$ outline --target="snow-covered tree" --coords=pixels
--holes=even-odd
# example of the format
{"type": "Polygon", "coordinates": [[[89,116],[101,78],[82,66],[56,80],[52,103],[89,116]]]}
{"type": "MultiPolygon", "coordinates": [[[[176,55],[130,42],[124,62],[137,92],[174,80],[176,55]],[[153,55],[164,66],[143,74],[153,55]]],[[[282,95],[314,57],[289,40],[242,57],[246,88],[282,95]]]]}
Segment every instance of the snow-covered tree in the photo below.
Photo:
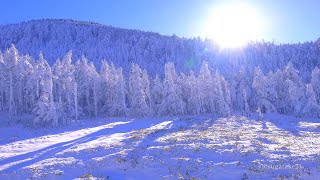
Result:
{"type": "Polygon", "coordinates": [[[312,71],[311,76],[311,82],[310,82],[315,95],[316,101],[319,106],[320,104],[320,69],[318,67],[314,67],[316,68],[312,71]]]}
{"type": "Polygon", "coordinates": [[[233,108],[232,109],[236,111],[243,112],[247,111],[246,110],[246,105],[249,105],[249,111],[253,110],[250,108],[253,107],[254,101],[253,103],[251,99],[252,89],[252,81],[250,80],[250,76],[246,69],[242,66],[241,65],[240,69],[236,75],[232,78],[230,90],[232,104],[233,108]],[[244,98],[244,91],[246,92],[245,95],[246,95],[244,98]]]}
{"type": "Polygon", "coordinates": [[[98,102],[102,101],[102,93],[99,92],[104,88],[102,85],[102,79],[96,69],[93,63],[88,63],[88,61],[83,55],[82,59],[77,61],[76,63],[75,80],[77,84],[78,98],[79,107],[82,109],[87,116],[92,116],[97,117],[99,112],[100,113],[102,108],[102,104],[98,102]]]}
{"type": "Polygon", "coordinates": [[[70,50],[64,57],[61,62],[59,59],[53,66],[54,78],[55,79],[54,83],[56,94],[56,98],[55,98],[58,102],[59,120],[64,124],[68,124],[73,118],[73,121],[78,113],[79,112],[76,112],[78,109],[75,104],[76,92],[75,86],[76,86],[75,76],[74,75],[75,67],[72,63],[72,53],[70,50]]]}
{"type": "Polygon", "coordinates": [[[91,110],[90,91],[91,87],[92,89],[91,83],[92,83],[90,78],[89,77],[89,66],[88,61],[83,55],[80,61],[79,59],[76,63],[75,67],[75,71],[74,76],[75,74],[75,80],[77,85],[78,101],[78,114],[81,116],[82,112],[87,116],[91,116],[91,110]],[[83,111],[79,112],[81,109],[83,111]]]}
{"type": "Polygon", "coordinates": [[[276,112],[276,108],[274,104],[272,102],[273,99],[277,98],[276,90],[275,89],[270,82],[267,76],[265,76],[259,67],[256,67],[254,71],[252,89],[253,89],[253,93],[255,104],[255,109],[261,108],[260,109],[262,113],[272,112],[276,112]]]}
{"type": "Polygon", "coordinates": [[[243,107],[244,107],[242,111],[241,110],[242,115],[249,116],[250,116],[250,110],[247,98],[247,93],[245,89],[243,89],[243,94],[242,92],[243,100],[243,107]]]}
{"type": "Polygon", "coordinates": [[[112,105],[109,112],[110,112],[110,115],[115,116],[126,116],[127,114],[127,108],[125,100],[126,89],[125,80],[123,76],[122,69],[123,68],[119,68],[114,70],[115,71],[114,75],[115,75],[112,82],[112,86],[114,90],[111,96],[113,97],[111,103],[112,105]]]}
{"type": "Polygon", "coordinates": [[[199,85],[201,89],[200,94],[200,103],[201,107],[200,107],[202,115],[203,114],[207,114],[214,113],[214,108],[215,110],[214,103],[214,96],[213,92],[214,86],[213,81],[209,67],[207,62],[203,62],[202,66],[200,70],[199,79],[199,85]]]}
{"type": "Polygon", "coordinates": [[[142,72],[142,78],[141,76],[142,85],[145,101],[148,107],[149,115],[152,115],[153,113],[151,107],[151,102],[150,87],[150,83],[148,74],[146,70],[144,69],[142,72]]]}
{"type": "Polygon", "coordinates": [[[224,77],[222,76],[217,72],[216,73],[214,79],[215,84],[216,88],[216,96],[217,94],[216,101],[217,99],[216,106],[216,113],[220,116],[229,116],[231,113],[231,100],[230,89],[228,84],[224,77]]]}
{"type": "Polygon", "coordinates": [[[136,116],[140,117],[149,116],[151,115],[150,100],[149,83],[148,76],[145,71],[143,74],[142,71],[138,65],[136,64],[132,64],[129,81],[129,93],[130,111],[132,116],[136,116]]]}
{"type": "Polygon", "coordinates": [[[18,51],[14,45],[10,45],[12,46],[4,52],[2,64],[3,68],[2,68],[5,72],[4,71],[6,86],[8,88],[6,92],[7,98],[7,103],[9,111],[9,117],[11,120],[13,116],[17,114],[17,111],[15,99],[15,82],[16,76],[15,78],[16,72],[16,68],[19,62],[20,58],[18,52],[18,51]]]}
{"type": "Polygon", "coordinates": [[[311,84],[307,84],[306,87],[306,103],[303,107],[302,112],[301,114],[305,116],[311,116],[320,117],[320,107],[318,103],[317,104],[316,96],[314,92],[313,87],[311,84]]]}
{"type": "Polygon", "coordinates": [[[151,89],[151,106],[153,110],[155,115],[157,115],[162,101],[163,95],[163,86],[161,80],[157,74],[156,76],[152,82],[151,89]]]}
{"type": "Polygon", "coordinates": [[[188,85],[188,89],[189,93],[186,95],[188,95],[187,108],[188,114],[195,115],[199,115],[201,111],[201,103],[200,94],[201,90],[199,86],[198,78],[195,75],[193,71],[192,72],[191,70],[190,75],[187,80],[188,85]]]}
{"type": "Polygon", "coordinates": [[[34,69],[30,62],[31,61],[31,57],[27,55],[25,56],[21,56],[19,63],[17,64],[16,71],[17,89],[16,87],[17,94],[16,99],[17,97],[17,110],[19,114],[30,113],[33,102],[32,101],[33,97],[30,97],[30,91],[28,91],[28,82],[29,78],[33,75],[34,69]]]}
{"type": "Polygon", "coordinates": [[[100,71],[101,83],[101,88],[99,93],[101,97],[101,102],[102,112],[106,113],[110,116],[126,116],[127,112],[125,98],[126,100],[126,91],[125,80],[123,76],[122,69],[123,68],[116,68],[113,64],[109,65],[106,61],[102,61],[102,66],[100,71]]]}
{"type": "Polygon", "coordinates": [[[5,74],[6,73],[4,64],[3,55],[1,51],[0,52],[0,110],[3,111],[4,111],[6,105],[5,100],[5,95],[6,97],[5,91],[6,93],[5,88],[6,86],[5,79],[6,81],[5,74]]]}
{"type": "Polygon", "coordinates": [[[284,73],[279,68],[273,75],[268,77],[269,81],[272,82],[273,82],[277,97],[274,104],[276,106],[277,112],[283,114],[284,112],[285,114],[287,110],[288,90],[286,83],[286,79],[284,73]]]}
{"type": "Polygon", "coordinates": [[[41,55],[40,53],[38,62],[36,64],[35,71],[35,75],[37,82],[39,92],[39,96],[36,104],[32,112],[34,116],[34,119],[33,124],[36,126],[57,126],[58,124],[58,116],[53,98],[53,86],[52,77],[53,77],[52,73],[51,68],[45,59],[44,59],[42,53],[41,55]]]}
{"type": "Polygon", "coordinates": [[[285,68],[284,70],[284,74],[286,79],[286,88],[288,89],[287,102],[287,113],[292,113],[297,116],[300,115],[304,101],[305,101],[304,93],[305,91],[304,87],[305,87],[299,76],[298,71],[294,68],[292,63],[290,61],[285,68]]]}
{"type": "Polygon", "coordinates": [[[164,89],[163,93],[163,97],[159,110],[159,114],[162,115],[181,115],[185,113],[184,111],[185,109],[185,105],[180,95],[179,94],[179,89],[177,81],[178,81],[178,76],[175,70],[175,65],[171,62],[165,64],[165,76],[163,88],[164,89]]]}

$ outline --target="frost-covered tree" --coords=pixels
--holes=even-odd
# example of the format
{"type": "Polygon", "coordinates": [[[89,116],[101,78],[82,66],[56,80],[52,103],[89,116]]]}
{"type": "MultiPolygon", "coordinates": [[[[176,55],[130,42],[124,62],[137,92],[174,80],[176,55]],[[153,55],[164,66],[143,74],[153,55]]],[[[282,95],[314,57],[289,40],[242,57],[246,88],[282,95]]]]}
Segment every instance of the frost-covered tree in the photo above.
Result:
{"type": "Polygon", "coordinates": [[[151,115],[150,100],[149,83],[148,76],[145,71],[143,74],[142,71],[138,65],[136,64],[132,64],[129,81],[129,92],[130,112],[132,116],[136,116],[140,117],[149,116],[151,115]]]}
{"type": "Polygon", "coordinates": [[[229,116],[231,113],[232,109],[231,104],[231,100],[230,89],[228,84],[224,77],[222,76],[217,72],[216,72],[214,80],[215,81],[217,93],[216,92],[217,98],[216,96],[217,102],[217,106],[218,108],[216,109],[217,115],[222,116],[229,116]]]}
{"type": "Polygon", "coordinates": [[[320,104],[320,69],[318,67],[314,67],[316,68],[312,71],[311,78],[311,82],[310,82],[315,95],[316,101],[319,106],[320,104]]]}
{"type": "Polygon", "coordinates": [[[277,94],[275,89],[273,85],[269,80],[267,76],[265,76],[259,67],[256,67],[254,71],[252,89],[253,89],[253,93],[255,104],[255,109],[261,108],[260,109],[262,113],[272,112],[276,112],[276,108],[272,100],[276,99],[277,98],[277,94]]]}
{"type": "Polygon", "coordinates": [[[156,76],[152,82],[151,85],[151,106],[153,110],[155,115],[157,115],[159,112],[159,108],[160,108],[163,96],[163,86],[161,80],[157,74],[156,76]]]}
{"type": "Polygon", "coordinates": [[[303,104],[305,100],[304,94],[305,90],[304,87],[305,87],[299,76],[298,71],[294,68],[292,63],[290,61],[285,68],[284,71],[284,75],[286,79],[286,88],[288,89],[287,102],[287,113],[292,113],[297,116],[300,115],[303,104]]]}
{"type": "Polygon", "coordinates": [[[184,106],[183,105],[183,110],[184,114],[188,114],[188,100],[189,102],[191,88],[188,81],[188,76],[183,73],[180,73],[177,80],[177,90],[176,90],[178,95],[181,99],[184,106]]]}
{"type": "Polygon", "coordinates": [[[90,63],[89,68],[90,81],[92,84],[92,88],[93,102],[94,116],[97,117],[98,115],[98,102],[100,98],[98,91],[99,89],[100,83],[99,79],[100,80],[98,72],[97,72],[95,67],[93,63],[90,63]]]}
{"type": "Polygon", "coordinates": [[[306,87],[306,103],[303,107],[302,112],[301,114],[305,116],[311,116],[320,117],[320,107],[318,103],[317,104],[316,96],[314,92],[313,87],[311,84],[307,84],[306,87]]]}
{"type": "Polygon", "coordinates": [[[243,100],[243,107],[244,107],[242,111],[241,110],[242,115],[249,116],[250,116],[250,109],[247,98],[247,93],[245,89],[243,89],[243,94],[242,92],[243,100]]]}
{"type": "Polygon", "coordinates": [[[127,112],[125,98],[126,100],[126,91],[125,80],[123,76],[122,69],[123,68],[116,68],[113,64],[109,65],[106,61],[102,61],[102,66],[100,71],[101,83],[101,88],[99,93],[101,97],[101,102],[102,112],[106,113],[110,116],[126,116],[127,112]]]}
{"type": "Polygon", "coordinates": [[[5,86],[6,88],[5,81],[5,73],[6,73],[4,65],[3,55],[1,51],[0,52],[0,110],[3,111],[4,111],[6,105],[5,102],[5,95],[6,97],[5,90],[5,86]]]}
{"type": "Polygon", "coordinates": [[[187,108],[188,114],[195,115],[199,115],[201,111],[201,101],[200,94],[201,90],[199,84],[198,79],[195,75],[193,71],[192,72],[191,70],[190,75],[187,80],[188,85],[188,89],[189,93],[188,92],[187,108]]]}
{"type": "Polygon", "coordinates": [[[7,100],[7,104],[9,111],[9,117],[10,119],[15,115],[17,114],[17,111],[15,99],[14,97],[15,93],[15,89],[16,69],[20,59],[18,52],[14,45],[10,45],[12,46],[4,52],[2,64],[2,68],[5,72],[3,73],[5,77],[6,87],[7,88],[6,92],[7,100]]]}
{"type": "Polygon", "coordinates": [[[28,82],[29,78],[33,75],[34,69],[30,62],[31,61],[31,57],[27,55],[23,56],[22,55],[18,64],[17,63],[16,72],[16,77],[17,85],[16,91],[17,91],[16,95],[17,101],[17,110],[19,114],[23,114],[30,113],[32,104],[32,97],[28,96],[30,95],[30,91],[28,91],[28,82]]]}
{"type": "Polygon", "coordinates": [[[76,88],[75,90],[76,82],[74,74],[75,68],[75,67],[72,63],[72,53],[70,50],[64,57],[61,62],[59,59],[53,66],[55,90],[56,92],[56,98],[55,98],[58,102],[59,119],[63,124],[67,124],[71,122],[71,120],[74,120],[76,116],[77,112],[77,108],[74,102],[77,95],[75,94],[76,88]]]}
{"type": "Polygon", "coordinates": [[[148,74],[146,70],[144,69],[142,73],[141,82],[142,80],[142,85],[145,101],[148,107],[149,115],[153,114],[151,107],[151,102],[150,87],[150,83],[148,74]]]}
{"type": "Polygon", "coordinates": [[[75,80],[75,83],[77,83],[78,101],[79,107],[83,110],[86,115],[87,116],[91,117],[92,116],[97,117],[99,112],[100,112],[101,107],[97,105],[99,105],[100,98],[102,98],[100,93],[99,92],[100,88],[102,88],[101,85],[101,79],[99,74],[96,70],[95,65],[94,67],[93,63],[88,63],[88,61],[83,55],[82,59],[77,61],[76,63],[74,76],[75,80]]]}
{"type": "Polygon", "coordinates": [[[125,80],[123,76],[122,68],[117,68],[119,69],[115,69],[115,76],[113,79],[113,86],[112,84],[114,91],[112,92],[113,102],[112,100],[112,105],[110,111],[110,115],[115,116],[126,116],[127,114],[127,106],[125,101],[126,89],[126,85],[125,80]]]}
{"type": "Polygon", "coordinates": [[[249,106],[249,110],[251,111],[251,108],[254,106],[251,99],[252,89],[252,81],[250,80],[250,76],[246,69],[242,66],[241,66],[239,71],[232,80],[230,84],[231,84],[230,91],[232,104],[233,108],[235,111],[244,112],[246,111],[246,104],[250,105],[249,106]],[[246,95],[244,98],[244,90],[246,95]]]}
{"type": "Polygon", "coordinates": [[[200,94],[200,103],[201,107],[200,107],[202,115],[203,114],[209,114],[214,113],[214,99],[213,88],[214,90],[213,84],[214,86],[213,81],[209,67],[207,62],[203,62],[203,63],[200,70],[199,79],[199,85],[201,89],[200,94]]]}
{"type": "Polygon", "coordinates": [[[77,94],[78,90],[77,83],[75,82],[73,87],[74,89],[73,88],[74,96],[74,100],[75,114],[75,120],[77,123],[79,115],[78,104],[78,92],[77,94]]]}
{"type": "Polygon", "coordinates": [[[178,76],[175,70],[175,67],[173,63],[170,62],[165,64],[165,76],[163,88],[164,88],[163,94],[163,98],[159,109],[159,114],[162,115],[181,115],[185,113],[184,111],[185,109],[185,105],[179,93],[178,81],[178,76]]]}
{"type": "Polygon", "coordinates": [[[78,108],[79,115],[83,114],[79,112],[80,108],[86,116],[91,116],[91,106],[90,95],[91,83],[92,83],[90,78],[89,77],[89,71],[90,73],[88,61],[83,55],[80,61],[79,59],[76,63],[75,67],[75,71],[74,76],[75,74],[75,80],[77,85],[78,101],[78,108]]]}
{"type": "Polygon", "coordinates": [[[32,111],[34,118],[33,124],[36,126],[54,126],[54,127],[58,125],[58,116],[53,98],[53,90],[52,73],[51,68],[45,59],[44,59],[42,54],[40,54],[38,62],[36,64],[35,71],[34,75],[38,85],[39,95],[37,102],[35,106],[32,111]]]}
{"type": "Polygon", "coordinates": [[[276,106],[277,112],[283,114],[284,112],[285,114],[287,110],[288,90],[286,83],[286,79],[284,74],[282,70],[278,69],[273,75],[268,77],[268,78],[270,82],[273,82],[277,97],[274,104],[276,106]]]}

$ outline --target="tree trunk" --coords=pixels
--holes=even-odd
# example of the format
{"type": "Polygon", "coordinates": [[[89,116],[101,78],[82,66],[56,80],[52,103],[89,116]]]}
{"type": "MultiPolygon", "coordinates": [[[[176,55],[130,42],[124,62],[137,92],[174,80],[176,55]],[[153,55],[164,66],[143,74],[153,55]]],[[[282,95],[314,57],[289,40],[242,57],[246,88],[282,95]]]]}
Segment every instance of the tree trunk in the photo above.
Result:
{"type": "Polygon", "coordinates": [[[13,84],[12,80],[13,81],[12,73],[10,70],[9,74],[10,84],[10,91],[9,106],[9,116],[10,120],[12,119],[12,115],[15,115],[14,105],[13,92],[13,84]]]}
{"type": "Polygon", "coordinates": [[[94,103],[95,113],[95,117],[97,117],[97,99],[96,88],[96,84],[94,81],[94,88],[93,86],[94,90],[93,88],[94,98],[94,103]]]}
{"type": "Polygon", "coordinates": [[[77,88],[77,83],[75,83],[74,96],[75,110],[75,120],[76,124],[78,120],[78,100],[77,93],[78,95],[77,88]]]}

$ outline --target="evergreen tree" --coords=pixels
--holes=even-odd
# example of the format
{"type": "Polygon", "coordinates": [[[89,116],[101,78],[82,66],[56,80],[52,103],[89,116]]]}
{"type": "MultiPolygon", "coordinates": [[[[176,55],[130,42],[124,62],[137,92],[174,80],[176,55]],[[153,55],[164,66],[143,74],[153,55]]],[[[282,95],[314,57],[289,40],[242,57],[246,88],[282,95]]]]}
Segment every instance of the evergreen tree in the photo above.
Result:
{"type": "Polygon", "coordinates": [[[312,71],[311,76],[311,82],[310,82],[315,95],[316,101],[319,106],[320,104],[320,69],[318,67],[314,67],[316,68],[312,71]]]}
{"type": "Polygon", "coordinates": [[[163,97],[163,86],[161,80],[157,74],[152,83],[151,90],[151,106],[153,109],[155,115],[158,115],[159,111],[163,97]]]}
{"type": "Polygon", "coordinates": [[[195,75],[193,71],[191,71],[190,76],[189,76],[187,81],[189,86],[188,90],[189,90],[187,107],[188,113],[192,115],[199,115],[201,112],[201,101],[200,94],[201,90],[199,86],[198,78],[195,75]]]}
{"type": "Polygon", "coordinates": [[[284,70],[284,74],[286,79],[285,85],[286,83],[286,87],[288,90],[287,99],[287,110],[286,112],[290,114],[291,113],[297,116],[301,115],[301,111],[303,104],[305,101],[304,92],[305,92],[303,83],[300,78],[297,70],[294,68],[292,63],[290,61],[285,68],[284,70]]]}
{"type": "Polygon", "coordinates": [[[129,81],[129,89],[130,107],[131,115],[134,116],[142,117],[151,115],[150,103],[149,86],[149,82],[147,74],[143,75],[143,74],[140,68],[137,64],[132,64],[129,81]]]}
{"type": "Polygon", "coordinates": [[[176,73],[174,64],[170,62],[165,64],[165,73],[163,97],[159,110],[159,114],[162,115],[180,115],[184,114],[184,108],[185,104],[183,103],[182,99],[179,94],[179,88],[177,84],[178,76],[176,73]]]}
{"type": "Polygon", "coordinates": [[[302,113],[302,115],[307,116],[309,116],[320,117],[320,107],[316,100],[316,96],[314,92],[313,88],[311,84],[307,84],[306,87],[306,103],[303,108],[302,113]]]}
{"type": "Polygon", "coordinates": [[[39,54],[39,59],[36,65],[35,71],[35,75],[37,80],[37,84],[39,85],[39,97],[35,106],[32,112],[34,116],[34,119],[33,124],[36,126],[52,126],[56,127],[58,124],[58,116],[55,105],[53,99],[53,91],[52,73],[51,68],[45,59],[44,59],[42,54],[39,54]]]}
{"type": "Polygon", "coordinates": [[[9,118],[12,119],[14,115],[18,114],[17,113],[17,110],[14,95],[15,92],[14,92],[16,88],[13,86],[15,86],[15,82],[16,68],[19,62],[20,58],[17,50],[14,45],[11,45],[11,47],[5,51],[4,55],[3,56],[3,67],[5,71],[5,79],[8,89],[6,93],[9,97],[7,102],[9,109],[9,118]]]}
{"type": "Polygon", "coordinates": [[[276,108],[272,103],[272,99],[276,98],[277,97],[276,92],[274,88],[268,79],[263,73],[259,67],[256,67],[254,71],[253,83],[252,86],[254,99],[256,106],[255,104],[255,109],[261,108],[260,109],[262,113],[272,112],[276,112],[276,108]]]}
{"type": "Polygon", "coordinates": [[[202,115],[203,114],[207,114],[214,113],[214,101],[213,88],[214,90],[213,84],[214,86],[213,81],[210,70],[209,71],[208,63],[204,61],[202,65],[200,70],[199,81],[199,85],[201,89],[200,94],[200,98],[201,104],[200,102],[201,107],[200,107],[202,115]]]}

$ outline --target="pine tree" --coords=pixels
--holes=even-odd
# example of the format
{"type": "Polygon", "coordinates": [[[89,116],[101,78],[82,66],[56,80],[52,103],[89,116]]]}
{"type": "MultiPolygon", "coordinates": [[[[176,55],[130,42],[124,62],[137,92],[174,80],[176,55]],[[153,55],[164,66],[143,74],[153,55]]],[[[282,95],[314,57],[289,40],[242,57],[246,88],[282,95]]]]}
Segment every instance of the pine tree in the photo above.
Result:
{"type": "Polygon", "coordinates": [[[288,89],[286,85],[286,79],[284,74],[283,71],[282,71],[278,69],[274,74],[274,75],[269,77],[269,81],[274,82],[274,85],[277,96],[277,100],[276,98],[274,105],[275,104],[277,111],[277,112],[281,114],[286,113],[287,109],[287,103],[288,93],[289,95],[288,89]]]}
{"type": "Polygon", "coordinates": [[[76,97],[75,92],[75,88],[74,88],[76,83],[74,74],[75,68],[75,67],[72,63],[72,53],[70,50],[64,57],[61,62],[58,60],[54,66],[55,85],[55,89],[57,92],[57,96],[58,97],[54,98],[58,100],[59,107],[58,110],[60,115],[59,119],[64,124],[70,124],[72,119],[75,119],[76,113],[76,107],[74,102],[76,97]]]}
{"type": "Polygon", "coordinates": [[[254,95],[256,106],[255,104],[255,109],[261,108],[260,109],[262,113],[272,112],[276,112],[276,108],[272,103],[271,99],[273,99],[274,95],[276,98],[275,90],[268,79],[263,73],[259,67],[258,67],[254,69],[254,74],[252,87],[254,95]]]}
{"type": "Polygon", "coordinates": [[[27,56],[21,56],[21,59],[17,65],[16,69],[17,87],[16,91],[18,91],[17,94],[17,100],[18,109],[17,107],[18,112],[21,116],[22,113],[30,113],[31,109],[29,108],[30,104],[30,101],[32,101],[32,97],[30,100],[28,89],[27,88],[28,84],[28,80],[32,75],[34,71],[34,69],[32,65],[30,63],[30,56],[26,55],[27,56]]]}
{"type": "Polygon", "coordinates": [[[306,104],[303,106],[302,115],[307,116],[309,116],[320,117],[320,107],[316,100],[316,96],[314,92],[313,87],[311,84],[307,84],[306,87],[306,104]]]}
{"type": "Polygon", "coordinates": [[[39,54],[39,59],[36,65],[35,71],[35,75],[37,80],[37,83],[39,83],[39,97],[35,106],[32,112],[34,116],[34,119],[33,124],[36,126],[51,126],[55,127],[58,126],[58,117],[56,109],[53,98],[53,90],[52,73],[51,68],[45,59],[44,59],[42,54],[39,54]]]}
{"type": "Polygon", "coordinates": [[[140,68],[137,64],[132,64],[129,81],[129,91],[130,107],[131,115],[141,117],[148,116],[151,114],[150,103],[149,86],[149,82],[147,74],[144,75],[145,77],[143,78],[143,74],[140,68]]]}
{"type": "Polygon", "coordinates": [[[5,90],[6,84],[5,82],[6,78],[5,80],[5,75],[6,71],[5,70],[5,66],[3,58],[3,55],[1,51],[0,52],[0,110],[3,111],[5,110],[5,95],[6,97],[5,90]]]}
{"type": "Polygon", "coordinates": [[[184,109],[185,104],[183,103],[182,99],[179,94],[179,88],[177,83],[178,77],[177,73],[176,75],[175,67],[173,63],[170,62],[165,64],[165,73],[163,97],[159,110],[159,114],[162,115],[183,115],[185,107],[184,109]]]}
{"type": "Polygon", "coordinates": [[[75,67],[75,71],[74,76],[75,74],[75,80],[77,85],[78,101],[78,109],[79,115],[83,114],[80,112],[83,112],[87,117],[91,116],[91,106],[90,95],[91,83],[92,83],[89,75],[90,73],[88,61],[83,55],[80,61],[79,59],[76,63],[75,67]]]}
{"type": "Polygon", "coordinates": [[[159,111],[163,97],[163,86],[161,80],[157,74],[152,83],[151,90],[151,106],[153,109],[155,115],[158,115],[159,111]]]}
{"type": "Polygon", "coordinates": [[[297,116],[300,116],[301,111],[303,104],[305,101],[304,93],[303,92],[305,91],[304,88],[305,87],[299,76],[298,71],[294,68],[292,63],[290,61],[285,68],[284,70],[284,74],[286,79],[286,86],[288,90],[287,101],[287,113],[291,114],[291,113],[297,116]]]}
{"type": "Polygon", "coordinates": [[[15,87],[15,80],[16,68],[19,62],[20,58],[17,50],[14,45],[11,45],[11,47],[5,51],[4,55],[3,56],[3,65],[5,72],[6,70],[5,77],[9,77],[5,79],[7,83],[9,88],[6,94],[9,94],[8,103],[7,102],[9,109],[9,118],[12,119],[14,115],[18,114],[17,113],[16,105],[14,95],[15,87]]]}
{"type": "Polygon", "coordinates": [[[220,116],[229,116],[231,113],[231,104],[230,93],[228,85],[223,76],[220,75],[217,71],[214,79],[217,92],[216,95],[217,95],[216,100],[217,98],[216,114],[220,116]]]}
{"type": "Polygon", "coordinates": [[[250,77],[246,70],[243,66],[241,66],[239,72],[232,78],[234,79],[231,84],[231,96],[233,108],[231,108],[235,110],[236,111],[242,112],[246,111],[245,108],[245,104],[247,104],[251,107],[254,107],[254,100],[252,100],[252,82],[249,77],[250,77]],[[243,96],[243,91],[247,92],[246,93],[246,97],[243,96]]]}
{"type": "Polygon", "coordinates": [[[187,81],[189,85],[190,94],[189,95],[187,109],[189,113],[189,114],[194,115],[199,115],[201,111],[201,103],[200,94],[201,88],[200,90],[198,83],[199,85],[198,79],[195,75],[193,71],[191,71],[190,76],[189,76],[187,81]]]}
{"type": "Polygon", "coordinates": [[[207,114],[214,113],[215,109],[214,108],[214,100],[213,89],[214,89],[213,85],[213,81],[210,70],[209,71],[208,63],[204,61],[200,70],[199,81],[199,85],[201,89],[200,93],[201,105],[201,113],[203,114],[207,114]]]}
{"type": "Polygon", "coordinates": [[[316,68],[312,71],[311,76],[311,82],[310,82],[314,92],[317,104],[320,105],[320,69],[318,67],[314,67],[316,68]]]}
{"type": "Polygon", "coordinates": [[[123,68],[116,68],[113,64],[109,65],[106,61],[102,61],[102,66],[100,71],[101,83],[101,88],[99,91],[101,98],[101,107],[102,111],[106,113],[110,116],[125,116],[127,115],[126,94],[126,89],[125,80],[123,76],[122,69],[123,68]]]}

